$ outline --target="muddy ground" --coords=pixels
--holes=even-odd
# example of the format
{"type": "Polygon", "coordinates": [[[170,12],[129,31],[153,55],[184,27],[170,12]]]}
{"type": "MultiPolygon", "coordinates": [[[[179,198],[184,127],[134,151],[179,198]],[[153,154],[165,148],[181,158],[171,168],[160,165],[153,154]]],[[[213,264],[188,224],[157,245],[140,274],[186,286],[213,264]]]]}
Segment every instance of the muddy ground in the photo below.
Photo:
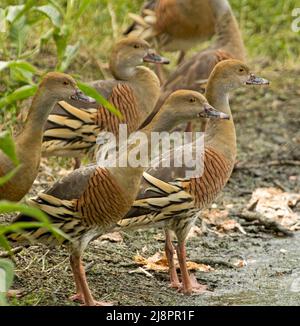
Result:
{"type": "MultiPolygon", "coordinates": [[[[202,295],[186,297],[176,292],[168,287],[168,274],[149,271],[152,276],[141,273],[130,273],[138,268],[132,259],[138,252],[148,257],[163,249],[163,230],[152,230],[123,233],[123,241],[116,243],[98,241],[91,243],[84,256],[90,286],[97,299],[111,301],[118,305],[238,305],[300,305],[300,234],[291,238],[267,229],[261,225],[237,219],[247,233],[234,232],[225,234],[221,237],[210,231],[205,235],[191,238],[187,245],[189,260],[206,263],[214,267],[214,272],[196,272],[197,279],[208,286],[209,291],[202,295]],[[246,262],[245,266],[240,268],[234,267],[233,263],[238,258],[246,262]]],[[[237,128],[239,151],[238,160],[248,165],[257,164],[256,167],[235,171],[226,188],[215,202],[219,210],[231,204],[235,207],[244,207],[248,202],[253,191],[259,187],[275,187],[292,192],[300,193],[300,167],[287,165],[269,166],[265,164],[272,160],[300,160],[300,107],[299,103],[300,87],[300,69],[273,69],[267,66],[255,64],[256,71],[273,82],[270,87],[261,89],[249,88],[242,89],[233,94],[231,102],[237,128]]],[[[34,246],[16,255],[16,273],[14,288],[23,290],[22,298],[10,300],[12,305],[74,305],[67,299],[74,291],[74,285],[68,261],[68,251],[60,249],[50,250],[42,246],[34,246]]],[[[46,186],[45,178],[50,181],[56,177],[59,170],[56,164],[53,170],[43,164],[41,175],[34,187],[35,192],[46,186]]],[[[55,165],[55,160],[50,160],[49,166],[55,165]]],[[[9,220],[11,216],[5,216],[1,219],[9,220]]],[[[300,212],[300,203],[296,209],[300,212]]]]}

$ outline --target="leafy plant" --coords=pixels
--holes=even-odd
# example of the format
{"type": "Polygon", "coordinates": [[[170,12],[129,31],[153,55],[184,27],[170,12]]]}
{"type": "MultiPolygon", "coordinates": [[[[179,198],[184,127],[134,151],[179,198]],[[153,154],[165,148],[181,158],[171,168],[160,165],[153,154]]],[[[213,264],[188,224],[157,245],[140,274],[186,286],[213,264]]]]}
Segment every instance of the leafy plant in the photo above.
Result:
{"type": "Polygon", "coordinates": [[[0,306],[4,306],[7,305],[6,294],[11,286],[13,281],[14,273],[14,265],[11,260],[5,259],[0,259],[0,306]]]}
{"type": "MultiPolygon", "coordinates": [[[[24,204],[11,202],[4,200],[0,200],[0,214],[19,212],[35,218],[36,221],[30,222],[18,222],[7,225],[0,225],[0,247],[6,250],[10,253],[11,248],[5,235],[9,233],[19,233],[29,228],[38,227],[46,228],[58,238],[68,238],[65,234],[57,228],[53,227],[45,214],[37,208],[31,207],[24,204]]],[[[6,132],[2,132],[0,135],[0,150],[9,157],[11,161],[15,164],[15,168],[5,176],[0,177],[0,187],[12,177],[16,172],[19,166],[19,162],[16,153],[14,143],[10,134],[6,132]]],[[[5,293],[12,282],[13,274],[13,264],[8,260],[0,259],[0,305],[6,304],[5,293]],[[6,289],[2,289],[4,285],[6,289]]]]}

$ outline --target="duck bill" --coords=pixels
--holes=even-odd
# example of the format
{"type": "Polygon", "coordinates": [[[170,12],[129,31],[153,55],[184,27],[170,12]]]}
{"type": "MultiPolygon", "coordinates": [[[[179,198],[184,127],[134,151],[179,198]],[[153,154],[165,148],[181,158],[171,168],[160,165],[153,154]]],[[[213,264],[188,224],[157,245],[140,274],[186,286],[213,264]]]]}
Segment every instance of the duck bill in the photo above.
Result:
{"type": "Polygon", "coordinates": [[[170,60],[157,54],[153,52],[149,52],[144,56],[143,61],[148,63],[163,64],[169,64],[170,62],[170,60]]]}
{"type": "Polygon", "coordinates": [[[257,76],[253,74],[250,74],[249,78],[246,82],[246,85],[268,85],[271,83],[268,80],[257,76]]]}
{"type": "Polygon", "coordinates": [[[230,116],[229,115],[222,112],[218,111],[210,105],[209,104],[205,104],[204,107],[204,111],[201,115],[200,113],[200,117],[204,118],[217,119],[230,120],[230,116]]]}
{"type": "Polygon", "coordinates": [[[81,90],[77,89],[73,95],[72,94],[71,99],[76,100],[87,103],[96,103],[96,101],[92,98],[84,94],[81,90]]]}

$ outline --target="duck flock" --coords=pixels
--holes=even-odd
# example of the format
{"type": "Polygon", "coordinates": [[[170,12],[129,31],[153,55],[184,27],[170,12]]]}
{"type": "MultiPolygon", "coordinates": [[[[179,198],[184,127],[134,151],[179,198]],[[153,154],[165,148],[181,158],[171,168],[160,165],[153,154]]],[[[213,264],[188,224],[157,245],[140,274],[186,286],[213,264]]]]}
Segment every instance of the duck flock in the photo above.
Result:
{"type": "MultiPolygon", "coordinates": [[[[229,180],[236,162],[237,142],[234,122],[228,96],[238,88],[253,86],[259,89],[269,84],[267,80],[255,74],[247,63],[245,47],[237,21],[227,0],[150,0],[145,3],[139,14],[129,14],[134,21],[114,45],[110,55],[109,68],[113,78],[108,80],[99,80],[89,83],[120,112],[118,116],[78,90],[75,79],[65,73],[51,72],[44,77],[34,97],[23,129],[15,139],[17,155],[21,164],[19,169],[9,181],[0,187],[0,200],[20,201],[29,192],[38,174],[41,157],[73,157],[76,162],[74,169],[61,179],[50,185],[47,190],[28,200],[28,205],[37,207],[46,214],[54,227],[66,236],[57,236],[44,227],[33,227],[25,231],[6,235],[12,246],[27,246],[33,243],[42,243],[48,246],[66,246],[70,251],[70,262],[76,286],[76,294],[69,299],[87,305],[106,305],[110,303],[95,300],[88,284],[82,260],[83,252],[91,241],[106,233],[134,229],[161,228],[165,230],[165,251],[168,263],[170,283],[176,296],[180,292],[187,295],[204,292],[206,287],[189,275],[186,259],[186,240],[189,232],[205,208],[209,208],[229,180]],[[145,135],[139,147],[149,148],[152,132],[195,131],[204,133],[202,160],[202,172],[197,175],[187,176],[185,167],[169,166],[150,167],[138,166],[100,166],[93,158],[88,166],[81,164],[81,158],[87,155],[94,158],[100,149],[97,139],[102,132],[110,132],[118,138],[121,124],[127,126],[128,134],[138,131],[145,135]],[[162,51],[178,53],[178,62],[173,71],[166,77],[164,67],[170,61],[158,54],[162,51]],[[188,58],[185,52],[201,43],[211,39],[210,46],[188,58]],[[175,266],[175,251],[180,265],[180,275],[175,266]]],[[[13,169],[14,165],[4,153],[0,153],[0,175],[4,176],[13,169]]],[[[35,219],[20,213],[13,222],[29,222],[35,219]]],[[[171,148],[169,155],[174,156],[175,148],[171,148]]],[[[196,147],[191,139],[192,151],[196,151],[196,147]]],[[[128,153],[119,151],[121,158],[128,153]]],[[[133,144],[131,150],[138,146],[133,144]]]]}

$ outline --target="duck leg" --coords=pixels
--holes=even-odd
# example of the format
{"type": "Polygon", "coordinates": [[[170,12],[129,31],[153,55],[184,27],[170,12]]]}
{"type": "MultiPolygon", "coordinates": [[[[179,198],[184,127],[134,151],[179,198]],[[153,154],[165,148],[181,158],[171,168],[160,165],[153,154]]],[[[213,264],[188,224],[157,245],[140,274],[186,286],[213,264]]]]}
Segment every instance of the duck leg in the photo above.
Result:
{"type": "Polygon", "coordinates": [[[169,230],[165,230],[166,239],[165,242],[165,251],[168,263],[169,268],[170,282],[170,286],[173,288],[179,289],[181,286],[176,269],[175,263],[174,260],[174,248],[171,239],[170,231],[169,230]]]}
{"type": "Polygon", "coordinates": [[[72,253],[70,257],[71,267],[73,272],[76,285],[76,294],[73,298],[73,300],[75,299],[81,301],[86,306],[108,306],[112,305],[110,303],[102,302],[95,301],[92,295],[87,282],[86,275],[84,267],[82,263],[81,255],[77,253],[72,253]]]}
{"type": "Polygon", "coordinates": [[[182,287],[181,292],[187,295],[191,295],[193,293],[198,293],[198,294],[202,293],[206,291],[207,287],[204,285],[199,284],[194,276],[192,278],[188,271],[186,260],[186,250],[185,241],[180,241],[176,249],[181,272],[182,280],[182,287]]]}
{"type": "Polygon", "coordinates": [[[71,296],[69,299],[72,301],[79,302],[83,304],[84,304],[84,301],[81,287],[80,282],[80,277],[79,279],[78,274],[76,271],[76,266],[77,262],[75,258],[75,255],[70,255],[70,263],[74,278],[76,287],[76,294],[71,296]]]}

